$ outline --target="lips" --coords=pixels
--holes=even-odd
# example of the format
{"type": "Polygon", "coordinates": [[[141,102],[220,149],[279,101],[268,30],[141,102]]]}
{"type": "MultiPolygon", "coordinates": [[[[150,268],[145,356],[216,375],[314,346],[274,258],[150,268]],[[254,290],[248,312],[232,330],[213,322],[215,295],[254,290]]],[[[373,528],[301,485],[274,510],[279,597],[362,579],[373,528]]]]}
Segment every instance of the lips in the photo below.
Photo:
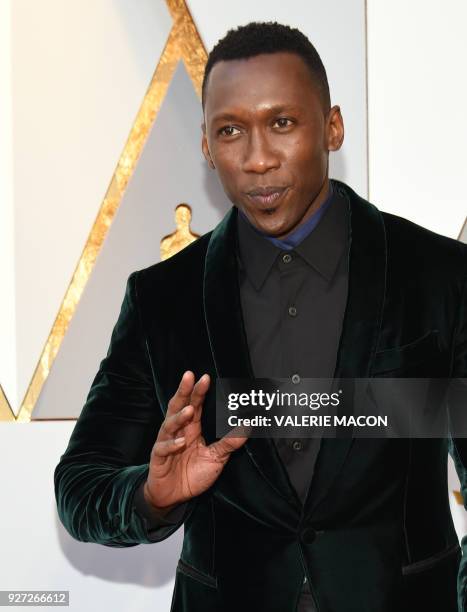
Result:
{"type": "Polygon", "coordinates": [[[287,187],[271,186],[265,187],[258,187],[251,190],[246,193],[249,199],[256,204],[262,206],[270,206],[273,204],[277,203],[280,198],[284,195],[288,188],[287,187]]]}

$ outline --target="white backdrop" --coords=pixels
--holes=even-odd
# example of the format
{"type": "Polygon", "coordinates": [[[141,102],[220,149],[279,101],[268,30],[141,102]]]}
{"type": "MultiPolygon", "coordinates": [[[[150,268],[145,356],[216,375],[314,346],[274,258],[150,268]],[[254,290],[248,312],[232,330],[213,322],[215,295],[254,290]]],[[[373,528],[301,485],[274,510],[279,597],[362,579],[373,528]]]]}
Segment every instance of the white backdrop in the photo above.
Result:
{"type": "MultiPolygon", "coordinates": [[[[172,24],[163,0],[41,0],[5,0],[0,3],[0,131],[0,270],[3,290],[0,302],[0,380],[14,408],[18,406],[26,389],[172,24]]],[[[208,49],[229,27],[255,19],[276,19],[302,28],[315,43],[328,70],[333,102],[341,105],[346,125],[346,139],[343,150],[332,161],[332,174],[346,181],[365,197],[369,183],[370,197],[381,209],[398,213],[434,230],[456,237],[467,212],[465,196],[455,183],[462,170],[465,127],[458,116],[466,101],[466,85],[459,79],[467,49],[460,26],[467,16],[465,3],[454,0],[439,2],[368,0],[367,16],[363,0],[333,0],[327,3],[305,0],[217,3],[206,0],[191,0],[188,5],[208,49]],[[367,17],[368,46],[364,35],[367,17]]],[[[69,439],[73,422],[0,423],[0,483],[2,487],[1,562],[0,589],[69,589],[72,611],[110,610],[125,611],[168,610],[182,532],[159,544],[116,549],[73,541],[57,520],[53,495],[53,470],[69,439]]],[[[84,400],[83,391],[104,349],[123,295],[123,280],[128,271],[157,260],[158,239],[170,230],[171,210],[189,193],[200,234],[208,230],[222,214],[221,194],[196,159],[197,137],[192,122],[186,125],[190,146],[182,146],[190,178],[183,183],[167,169],[157,178],[158,134],[167,134],[180,109],[189,108],[190,115],[180,120],[199,121],[196,104],[182,69],[172,87],[143,154],[139,178],[131,182],[73,323],[64,344],[37,406],[45,414],[78,411],[84,400]],[[89,372],[75,374],[72,356],[80,332],[100,326],[97,310],[108,329],[92,335],[87,360],[89,372]],[[134,234],[142,217],[154,224],[154,240],[144,249],[135,249],[134,234]],[[99,285],[108,282],[109,300],[99,312],[99,285]],[[118,262],[114,275],[107,273],[111,261],[118,262]],[[152,219],[151,201],[158,211],[152,219]],[[151,184],[151,163],[155,173],[151,184]]],[[[450,497],[458,534],[466,533],[465,513],[450,497]]],[[[450,489],[457,488],[456,477],[450,464],[450,489]]],[[[175,139],[176,150],[166,152],[168,159],[180,151],[181,141],[175,139]]]]}
{"type": "Polygon", "coordinates": [[[466,173],[466,158],[467,124],[461,116],[467,105],[467,82],[464,64],[467,53],[467,38],[464,33],[467,20],[467,3],[463,0],[390,0],[368,0],[368,72],[369,94],[369,174],[370,196],[375,204],[384,210],[405,217],[441,234],[457,238],[467,214],[467,196],[460,183],[466,173]]]}

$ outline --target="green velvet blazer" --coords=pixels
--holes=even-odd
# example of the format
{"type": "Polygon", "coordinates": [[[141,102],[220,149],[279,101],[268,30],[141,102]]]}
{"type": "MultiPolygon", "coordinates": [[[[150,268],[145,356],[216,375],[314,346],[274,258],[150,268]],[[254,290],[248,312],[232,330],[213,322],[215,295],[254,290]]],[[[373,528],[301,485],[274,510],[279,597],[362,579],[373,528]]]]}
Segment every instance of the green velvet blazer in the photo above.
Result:
{"type": "MultiPolygon", "coordinates": [[[[295,612],[305,574],[321,612],[467,612],[467,566],[451,518],[447,481],[447,455],[451,451],[467,500],[467,439],[323,439],[310,492],[303,507],[270,438],[252,438],[240,449],[233,453],[214,486],[189,502],[188,513],[175,525],[164,528],[159,539],[165,539],[184,523],[184,536],[172,601],[171,612],[295,612]]],[[[55,490],[59,516],[67,531],[78,540],[120,548],[150,542],[145,521],[137,512],[133,502],[135,490],[146,478],[150,453],[168,405],[184,371],[190,369],[198,376],[249,378],[252,372],[242,315],[235,254],[237,209],[233,206],[213,231],[206,234],[173,257],[129,276],[121,311],[113,331],[107,355],[102,361],[68,445],[55,471],[55,490]]],[[[350,208],[349,290],[335,373],[335,377],[467,377],[467,246],[393,215],[381,212],[343,183],[337,183],[350,208]]],[[[208,444],[215,440],[215,387],[212,383],[205,402],[202,417],[203,434],[208,444]]]]}

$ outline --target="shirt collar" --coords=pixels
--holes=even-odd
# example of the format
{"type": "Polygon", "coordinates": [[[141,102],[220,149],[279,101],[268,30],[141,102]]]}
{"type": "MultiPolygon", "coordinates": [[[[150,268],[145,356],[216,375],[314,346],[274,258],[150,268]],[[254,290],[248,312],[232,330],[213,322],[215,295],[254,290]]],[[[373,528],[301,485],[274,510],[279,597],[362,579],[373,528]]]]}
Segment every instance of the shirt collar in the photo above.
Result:
{"type": "Polygon", "coordinates": [[[281,252],[293,250],[297,253],[311,266],[328,281],[331,280],[346,244],[348,236],[348,205],[346,201],[330,181],[331,192],[326,200],[314,215],[287,237],[287,247],[281,247],[276,244],[284,241],[273,240],[253,226],[246,216],[240,210],[237,216],[239,263],[256,289],[259,290],[265,281],[277,257],[281,252]],[[294,242],[296,246],[290,246],[294,242]]]}

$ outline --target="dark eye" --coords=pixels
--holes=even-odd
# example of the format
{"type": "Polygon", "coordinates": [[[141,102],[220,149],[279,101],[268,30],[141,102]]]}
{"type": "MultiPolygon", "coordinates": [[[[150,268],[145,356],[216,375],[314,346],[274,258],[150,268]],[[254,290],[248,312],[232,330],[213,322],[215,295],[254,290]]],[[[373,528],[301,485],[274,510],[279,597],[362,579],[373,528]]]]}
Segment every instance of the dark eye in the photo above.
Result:
{"type": "Polygon", "coordinates": [[[231,126],[224,126],[219,130],[219,134],[225,136],[233,136],[240,132],[239,131],[237,127],[231,126]]]}
{"type": "Polygon", "coordinates": [[[289,118],[283,117],[281,117],[277,119],[276,120],[274,124],[275,125],[276,125],[280,128],[285,128],[290,126],[293,122],[289,118]]]}

